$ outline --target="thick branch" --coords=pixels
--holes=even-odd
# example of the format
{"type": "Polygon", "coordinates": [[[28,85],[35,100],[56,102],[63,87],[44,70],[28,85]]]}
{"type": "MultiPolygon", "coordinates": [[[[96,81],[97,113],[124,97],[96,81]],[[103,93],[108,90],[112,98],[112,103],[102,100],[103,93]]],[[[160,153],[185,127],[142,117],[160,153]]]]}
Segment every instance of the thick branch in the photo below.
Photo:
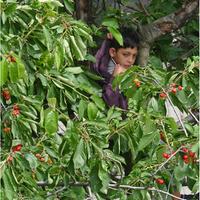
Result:
{"type": "Polygon", "coordinates": [[[193,20],[194,16],[195,18],[199,12],[199,1],[195,0],[186,1],[188,0],[186,0],[181,8],[174,12],[147,25],[142,25],[142,29],[138,29],[138,31],[141,37],[141,47],[140,47],[136,65],[137,64],[143,67],[148,63],[148,57],[150,48],[147,46],[151,46],[155,40],[156,40],[166,34],[181,28],[182,27],[186,25],[193,20]]]}

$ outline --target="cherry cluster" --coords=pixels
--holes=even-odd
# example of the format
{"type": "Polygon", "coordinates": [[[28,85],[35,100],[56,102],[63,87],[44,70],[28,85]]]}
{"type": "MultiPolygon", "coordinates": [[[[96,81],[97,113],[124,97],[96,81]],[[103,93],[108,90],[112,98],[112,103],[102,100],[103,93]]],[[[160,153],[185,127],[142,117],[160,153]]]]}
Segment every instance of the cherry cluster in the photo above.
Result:
{"type": "MultiPolygon", "coordinates": [[[[13,146],[13,147],[12,151],[15,152],[16,151],[20,151],[21,149],[22,143],[18,144],[17,146],[13,146]]],[[[12,159],[14,158],[10,157],[9,157],[8,161],[11,162],[12,162],[12,159]]]]}
{"type": "Polygon", "coordinates": [[[10,131],[12,129],[10,127],[6,127],[5,129],[4,127],[4,132],[10,131]]]}
{"type": "MultiPolygon", "coordinates": [[[[194,163],[195,165],[197,161],[196,158],[195,154],[192,152],[189,151],[191,150],[184,148],[181,149],[181,150],[189,154],[189,156],[187,154],[183,155],[183,156],[182,160],[186,163],[184,164],[188,164],[191,160],[193,157],[194,159],[194,163]],[[190,156],[190,158],[188,157],[190,156]]],[[[163,153],[163,157],[167,159],[171,158],[170,157],[170,155],[166,153],[163,153]]],[[[172,151],[172,155],[173,153],[175,157],[176,156],[175,151],[172,151]]]]}
{"type": "MultiPolygon", "coordinates": [[[[42,157],[41,156],[38,152],[35,156],[38,158],[42,157]]],[[[43,162],[45,162],[45,158],[43,158],[39,159],[43,162]]]]}
{"type": "Polygon", "coordinates": [[[9,95],[9,91],[4,91],[6,92],[0,94],[3,96],[4,96],[6,101],[8,101],[10,99],[9,95]]]}
{"type": "MultiPolygon", "coordinates": [[[[172,83],[171,86],[173,87],[171,91],[174,93],[176,93],[177,89],[176,88],[176,84],[172,83]]],[[[159,97],[160,96],[162,98],[167,98],[167,95],[164,93],[160,93],[159,97]]],[[[184,88],[182,86],[178,86],[178,90],[182,91],[181,90],[184,88]]],[[[167,92],[167,89],[164,91],[167,92]]]]}
{"type": "Polygon", "coordinates": [[[14,109],[13,107],[14,111],[12,111],[13,115],[18,115],[19,113],[18,106],[14,106],[14,109]]]}

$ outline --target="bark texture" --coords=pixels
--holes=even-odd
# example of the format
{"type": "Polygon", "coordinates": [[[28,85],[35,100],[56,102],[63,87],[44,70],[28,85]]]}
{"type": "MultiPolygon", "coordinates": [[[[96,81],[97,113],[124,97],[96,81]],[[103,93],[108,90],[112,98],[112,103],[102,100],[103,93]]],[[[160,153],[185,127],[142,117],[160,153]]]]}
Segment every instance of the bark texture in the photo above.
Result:
{"type": "Polygon", "coordinates": [[[150,48],[154,41],[155,41],[159,38],[176,30],[186,25],[194,19],[199,12],[199,1],[197,0],[186,0],[183,4],[181,8],[174,12],[147,25],[141,25],[139,24],[140,23],[134,22],[137,26],[138,27],[138,31],[141,37],[141,46],[136,63],[137,64],[143,67],[148,63],[148,60],[150,48]]]}

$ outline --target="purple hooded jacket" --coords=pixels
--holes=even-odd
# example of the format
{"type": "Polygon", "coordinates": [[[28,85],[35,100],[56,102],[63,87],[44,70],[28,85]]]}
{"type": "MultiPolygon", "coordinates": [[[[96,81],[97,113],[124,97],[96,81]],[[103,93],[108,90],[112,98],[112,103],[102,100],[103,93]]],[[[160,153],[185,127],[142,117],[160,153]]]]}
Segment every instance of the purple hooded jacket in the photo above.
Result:
{"type": "MultiPolygon", "coordinates": [[[[103,90],[103,94],[102,97],[103,101],[111,107],[114,105],[116,107],[118,107],[122,109],[127,110],[128,104],[128,102],[126,98],[123,94],[119,92],[119,89],[118,84],[114,92],[112,89],[112,84],[115,77],[116,76],[112,76],[108,71],[108,64],[110,60],[109,50],[111,46],[111,44],[110,40],[106,39],[97,53],[95,57],[97,60],[97,62],[93,64],[93,67],[94,73],[105,79],[105,80],[100,81],[96,82],[101,86],[103,90]]],[[[122,114],[122,118],[126,118],[123,116],[122,114]]]]}

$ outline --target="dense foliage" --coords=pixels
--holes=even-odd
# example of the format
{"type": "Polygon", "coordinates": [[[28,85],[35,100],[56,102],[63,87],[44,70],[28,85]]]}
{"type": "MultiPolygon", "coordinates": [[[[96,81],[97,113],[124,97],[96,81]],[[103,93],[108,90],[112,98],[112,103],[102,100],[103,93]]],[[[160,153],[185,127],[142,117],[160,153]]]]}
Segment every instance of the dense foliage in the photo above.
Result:
{"type": "MultiPolygon", "coordinates": [[[[101,98],[102,89],[93,81],[102,79],[91,72],[87,66],[80,65],[80,61],[88,61],[95,62],[95,56],[88,53],[87,48],[96,46],[93,36],[98,37],[102,35],[101,29],[105,27],[114,35],[118,41],[122,42],[119,32],[117,31],[119,19],[112,14],[116,10],[112,10],[110,17],[104,19],[99,27],[93,24],[90,28],[84,20],[77,20],[72,17],[73,11],[73,0],[64,0],[63,4],[58,0],[41,1],[25,2],[1,3],[1,71],[0,75],[1,97],[1,198],[10,200],[17,199],[84,199],[93,193],[97,199],[116,199],[149,199],[154,195],[159,199],[170,199],[174,189],[174,183],[180,192],[182,185],[182,181],[186,176],[189,189],[195,193],[199,187],[199,151],[199,127],[193,123],[179,121],[178,126],[173,117],[167,116],[165,102],[169,101],[172,107],[176,107],[182,112],[190,114],[198,107],[199,61],[198,54],[194,54],[178,66],[174,65],[170,69],[163,69],[161,61],[153,50],[149,61],[149,65],[144,68],[137,66],[132,66],[125,74],[116,76],[113,86],[113,90],[118,82],[120,89],[126,96],[129,102],[129,112],[105,105],[101,98]],[[129,175],[123,176],[123,168],[126,163],[122,153],[131,152],[132,156],[130,160],[134,166],[129,175]],[[114,181],[112,172],[115,168],[119,176],[114,181]],[[120,117],[123,111],[128,117],[124,120],[120,117]],[[112,151],[109,145],[111,140],[114,144],[112,151]]],[[[174,52],[171,46],[165,47],[173,41],[161,39],[158,44],[163,51],[174,52]]],[[[170,53],[159,57],[165,62],[171,59],[176,60],[179,52],[175,55],[170,53]]],[[[167,14],[158,12],[164,6],[160,5],[154,17],[167,14]]],[[[144,16],[137,16],[141,20],[144,24],[144,16]]],[[[132,23],[125,17],[127,23],[132,23]]]]}

